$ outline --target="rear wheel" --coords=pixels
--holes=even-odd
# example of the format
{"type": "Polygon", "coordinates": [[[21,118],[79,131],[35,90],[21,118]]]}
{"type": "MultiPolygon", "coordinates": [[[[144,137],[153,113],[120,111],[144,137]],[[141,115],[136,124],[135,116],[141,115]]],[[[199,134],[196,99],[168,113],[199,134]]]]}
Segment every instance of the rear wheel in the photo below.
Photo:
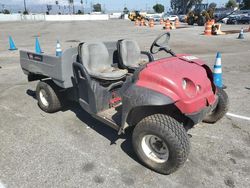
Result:
{"type": "Polygon", "coordinates": [[[132,138],[134,150],[141,161],[150,168],[155,171],[164,174],[171,174],[183,165],[187,159],[190,149],[190,145],[189,138],[182,124],[173,118],[169,116],[162,114],[156,114],[147,117],[138,123],[134,129],[132,138]]]}
{"type": "Polygon", "coordinates": [[[36,91],[36,95],[38,102],[39,107],[44,111],[50,113],[52,113],[58,111],[62,108],[62,95],[59,91],[59,87],[54,84],[53,81],[49,80],[45,81],[41,81],[37,84],[36,91]]]}
{"type": "Polygon", "coordinates": [[[222,89],[221,88],[217,88],[218,103],[214,110],[211,112],[205,117],[203,121],[207,123],[215,123],[219,120],[227,113],[229,106],[229,101],[227,93],[222,89]]]}

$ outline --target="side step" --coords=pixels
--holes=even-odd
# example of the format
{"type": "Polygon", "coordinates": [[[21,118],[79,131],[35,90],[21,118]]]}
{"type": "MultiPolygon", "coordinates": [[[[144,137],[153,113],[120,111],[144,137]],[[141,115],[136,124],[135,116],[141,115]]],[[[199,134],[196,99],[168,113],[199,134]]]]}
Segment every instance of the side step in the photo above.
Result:
{"type": "Polygon", "coordinates": [[[113,107],[109,109],[105,110],[101,112],[96,115],[94,115],[95,117],[96,118],[106,124],[118,131],[119,131],[121,124],[121,111],[122,105],[118,105],[120,106],[113,107]]]}

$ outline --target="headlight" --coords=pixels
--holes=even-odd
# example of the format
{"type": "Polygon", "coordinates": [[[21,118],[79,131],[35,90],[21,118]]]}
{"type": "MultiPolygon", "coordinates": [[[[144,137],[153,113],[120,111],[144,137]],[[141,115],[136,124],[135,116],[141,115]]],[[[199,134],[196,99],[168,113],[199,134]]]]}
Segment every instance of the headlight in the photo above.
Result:
{"type": "Polygon", "coordinates": [[[200,92],[201,91],[201,87],[202,86],[198,85],[196,87],[196,92],[200,92]]]}
{"type": "Polygon", "coordinates": [[[187,85],[187,81],[184,79],[183,78],[182,85],[183,89],[186,90],[187,85]]]}
{"type": "Polygon", "coordinates": [[[196,86],[194,83],[194,82],[187,78],[184,78],[182,81],[182,85],[184,92],[185,90],[186,96],[187,94],[190,98],[195,96],[196,95],[199,90],[200,92],[200,86],[196,86]]]}

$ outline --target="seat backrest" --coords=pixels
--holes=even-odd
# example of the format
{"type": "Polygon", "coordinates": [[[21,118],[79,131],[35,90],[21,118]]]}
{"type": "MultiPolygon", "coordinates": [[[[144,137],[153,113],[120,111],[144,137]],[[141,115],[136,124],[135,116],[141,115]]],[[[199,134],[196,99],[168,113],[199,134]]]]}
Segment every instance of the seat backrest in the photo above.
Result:
{"type": "Polygon", "coordinates": [[[106,42],[103,42],[107,49],[108,49],[109,55],[109,60],[113,66],[115,66],[119,63],[119,59],[117,49],[117,41],[110,41],[106,42]]]}
{"type": "Polygon", "coordinates": [[[126,40],[122,40],[118,41],[118,49],[120,64],[123,67],[121,68],[132,67],[138,67],[140,60],[141,51],[139,46],[137,42],[132,40],[124,39],[126,40]]]}
{"type": "Polygon", "coordinates": [[[109,55],[108,51],[106,47],[103,43],[83,43],[81,47],[81,59],[84,66],[90,75],[94,75],[99,72],[101,72],[106,69],[111,67],[111,64],[109,60],[109,55]]]}

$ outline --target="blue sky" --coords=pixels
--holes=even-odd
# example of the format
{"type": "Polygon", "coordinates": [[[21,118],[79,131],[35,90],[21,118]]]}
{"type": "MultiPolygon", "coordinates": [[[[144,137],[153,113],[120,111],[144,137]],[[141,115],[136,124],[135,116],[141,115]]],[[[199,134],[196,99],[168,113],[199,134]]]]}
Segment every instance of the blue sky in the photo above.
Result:
{"type": "MultiPolygon", "coordinates": [[[[94,5],[94,3],[100,3],[105,6],[106,9],[111,10],[122,10],[125,5],[130,9],[147,9],[151,9],[154,4],[159,3],[163,4],[165,7],[170,8],[170,0],[121,0],[83,0],[84,4],[87,3],[87,7],[90,7],[91,1],[94,5]]],[[[6,7],[17,6],[23,6],[23,0],[0,0],[0,5],[4,3],[6,7]]],[[[31,6],[35,4],[41,4],[39,5],[46,4],[50,4],[54,5],[55,4],[55,0],[26,0],[27,6],[31,6]]],[[[220,6],[229,0],[203,0],[203,3],[207,3],[216,2],[218,6],[220,6]]],[[[67,5],[68,0],[58,0],[60,5],[67,5]]],[[[80,5],[80,0],[74,0],[76,4],[80,5]]]]}

